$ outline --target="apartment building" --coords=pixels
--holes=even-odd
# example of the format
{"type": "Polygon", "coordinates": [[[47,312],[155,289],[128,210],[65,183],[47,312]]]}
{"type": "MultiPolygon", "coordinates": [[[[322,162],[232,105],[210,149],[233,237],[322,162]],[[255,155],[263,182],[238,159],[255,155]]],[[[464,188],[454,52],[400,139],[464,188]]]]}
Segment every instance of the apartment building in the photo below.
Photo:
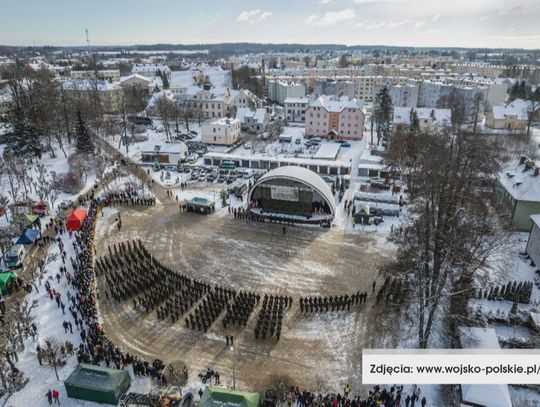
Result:
{"type": "Polygon", "coordinates": [[[289,98],[285,99],[284,104],[285,118],[287,122],[294,123],[305,123],[305,113],[309,105],[310,98],[304,97],[302,98],[289,98]]]}
{"type": "Polygon", "coordinates": [[[201,126],[201,142],[207,144],[224,145],[228,146],[233,145],[240,139],[241,131],[241,121],[237,119],[222,118],[215,121],[201,126]]]}
{"type": "Polygon", "coordinates": [[[356,99],[341,98],[322,96],[311,103],[305,114],[305,133],[306,137],[318,137],[330,139],[345,140],[361,140],[363,132],[365,116],[364,112],[359,103],[356,99]]]}

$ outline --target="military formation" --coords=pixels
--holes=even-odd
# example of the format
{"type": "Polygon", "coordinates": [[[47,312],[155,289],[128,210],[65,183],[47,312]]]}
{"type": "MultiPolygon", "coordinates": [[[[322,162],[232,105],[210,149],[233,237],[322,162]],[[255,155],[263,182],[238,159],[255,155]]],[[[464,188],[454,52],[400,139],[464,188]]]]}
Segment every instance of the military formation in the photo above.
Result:
{"type": "Polygon", "coordinates": [[[357,306],[365,303],[367,299],[367,292],[358,292],[349,296],[348,294],[337,296],[321,296],[301,297],[299,301],[301,313],[314,313],[345,310],[350,311],[351,307],[357,306]]]}
{"type": "MultiPolygon", "coordinates": [[[[104,291],[106,298],[116,302],[131,301],[134,309],[142,311],[148,314],[154,312],[158,320],[169,320],[173,324],[182,319],[186,327],[190,329],[205,332],[221,317],[222,329],[246,327],[249,319],[260,304],[254,331],[256,339],[280,339],[284,315],[292,306],[293,298],[289,296],[277,296],[265,294],[263,298],[258,293],[232,289],[217,285],[213,285],[188,277],[165,266],[152,256],[140,240],[116,243],[108,247],[108,255],[97,259],[95,267],[97,275],[104,278],[105,286],[104,291]]],[[[350,310],[365,303],[367,299],[367,292],[357,292],[351,295],[321,296],[300,297],[300,312],[304,314],[312,313],[350,310]]],[[[381,289],[387,290],[389,283],[385,283],[381,289]]]]}
{"type": "Polygon", "coordinates": [[[282,323],[285,312],[291,308],[293,301],[292,297],[282,296],[272,296],[265,295],[262,304],[261,310],[259,313],[255,329],[255,338],[258,339],[275,338],[278,342],[281,335],[282,323]]]}
{"type": "MultiPolygon", "coordinates": [[[[400,279],[388,277],[385,278],[383,283],[379,289],[376,296],[376,304],[397,305],[402,304],[404,300],[409,294],[409,287],[408,283],[400,279]]],[[[374,288],[375,291],[375,285],[374,288]]]]}

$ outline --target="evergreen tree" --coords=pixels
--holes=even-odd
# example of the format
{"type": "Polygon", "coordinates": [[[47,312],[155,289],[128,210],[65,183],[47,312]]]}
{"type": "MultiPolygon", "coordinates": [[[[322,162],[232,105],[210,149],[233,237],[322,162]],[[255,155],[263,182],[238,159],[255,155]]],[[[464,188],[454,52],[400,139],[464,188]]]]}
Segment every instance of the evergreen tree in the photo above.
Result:
{"type": "Polygon", "coordinates": [[[374,104],[375,105],[374,114],[373,112],[376,127],[377,139],[377,144],[380,144],[381,138],[384,140],[388,140],[390,134],[392,118],[392,100],[389,94],[388,88],[385,85],[376,96],[374,104]]]}
{"type": "Polygon", "coordinates": [[[410,122],[409,131],[411,135],[417,134],[420,130],[420,124],[417,113],[413,108],[411,108],[410,117],[410,122]]]}
{"type": "Polygon", "coordinates": [[[26,117],[24,110],[19,106],[15,104],[13,108],[8,115],[8,119],[13,129],[13,131],[7,135],[7,151],[12,154],[19,156],[34,158],[33,157],[41,158],[41,147],[40,138],[36,128],[30,124],[26,117]]]}
{"type": "Polygon", "coordinates": [[[525,81],[521,81],[520,85],[519,86],[518,97],[522,99],[526,99],[528,94],[528,90],[525,81]]]}
{"type": "Polygon", "coordinates": [[[167,75],[164,72],[161,77],[162,78],[163,88],[165,89],[169,89],[170,86],[167,75]]]}
{"type": "Polygon", "coordinates": [[[92,154],[94,151],[94,146],[92,138],[90,133],[87,128],[85,123],[83,120],[80,110],[77,111],[76,130],[76,135],[75,133],[76,141],[76,146],[77,152],[85,154],[92,154]]]}
{"type": "Polygon", "coordinates": [[[510,101],[512,101],[518,98],[519,96],[519,85],[517,81],[512,87],[510,93],[510,101]]]}

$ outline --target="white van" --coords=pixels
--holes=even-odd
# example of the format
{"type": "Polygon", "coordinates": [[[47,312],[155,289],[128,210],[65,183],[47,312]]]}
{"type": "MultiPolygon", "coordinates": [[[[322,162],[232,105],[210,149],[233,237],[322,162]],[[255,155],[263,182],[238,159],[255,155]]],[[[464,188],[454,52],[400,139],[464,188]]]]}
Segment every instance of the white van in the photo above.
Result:
{"type": "Polygon", "coordinates": [[[25,256],[26,250],[24,245],[14,245],[5,256],[5,262],[7,266],[11,269],[20,267],[25,256]]]}

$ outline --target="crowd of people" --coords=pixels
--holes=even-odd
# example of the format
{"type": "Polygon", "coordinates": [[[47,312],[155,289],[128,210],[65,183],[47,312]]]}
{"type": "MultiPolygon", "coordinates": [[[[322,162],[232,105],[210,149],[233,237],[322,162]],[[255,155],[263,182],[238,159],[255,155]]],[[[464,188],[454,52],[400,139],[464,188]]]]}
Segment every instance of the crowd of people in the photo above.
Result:
{"type": "MultiPolygon", "coordinates": [[[[122,368],[128,365],[132,365],[136,375],[151,375],[159,380],[164,380],[163,375],[149,363],[143,360],[139,360],[136,356],[125,353],[108,339],[98,321],[96,302],[97,296],[97,289],[94,274],[94,250],[95,226],[98,211],[103,207],[104,202],[91,196],[87,215],[80,230],[74,234],[73,247],[75,256],[70,258],[73,274],[68,271],[67,267],[61,266],[56,276],[58,282],[65,278],[68,287],[67,298],[63,298],[62,294],[50,286],[49,279],[45,283],[48,298],[55,301],[64,314],[65,304],[69,305],[66,315],[70,315],[74,323],[66,319],[62,323],[65,333],[69,332],[74,334],[73,325],[78,332],[80,343],[76,348],[69,340],[61,344],[60,352],[68,355],[75,353],[78,363],[87,363],[109,367],[122,368]]],[[[65,264],[66,252],[62,238],[58,235],[56,242],[65,264]]],[[[38,344],[38,360],[43,356],[38,344]]],[[[64,229],[60,226],[59,233],[64,229]]]]}
{"type": "Polygon", "coordinates": [[[300,307],[300,312],[303,313],[323,312],[345,310],[349,311],[352,306],[356,306],[363,304],[367,301],[367,292],[359,292],[359,291],[351,295],[346,294],[338,296],[320,296],[302,297],[299,299],[300,307]]]}
{"type": "Polygon", "coordinates": [[[274,338],[279,341],[281,334],[283,317],[285,313],[292,305],[293,301],[292,297],[267,295],[265,295],[263,299],[262,306],[257,319],[255,330],[255,338],[266,339],[267,335],[270,338],[274,338]]]}
{"type": "Polygon", "coordinates": [[[110,191],[103,193],[103,199],[104,203],[109,206],[120,205],[133,205],[152,206],[156,205],[156,198],[152,195],[140,193],[142,192],[128,187],[125,191],[110,191]]]}
{"type": "Polygon", "coordinates": [[[274,407],[279,404],[298,407],[408,407],[424,407],[428,406],[426,397],[422,395],[421,389],[415,384],[407,393],[402,385],[394,385],[387,388],[379,386],[374,386],[368,393],[367,397],[353,396],[349,384],[343,386],[343,393],[329,393],[325,394],[317,393],[305,390],[301,391],[298,387],[284,388],[280,387],[280,393],[277,399],[268,397],[263,404],[266,407],[274,407]]]}

